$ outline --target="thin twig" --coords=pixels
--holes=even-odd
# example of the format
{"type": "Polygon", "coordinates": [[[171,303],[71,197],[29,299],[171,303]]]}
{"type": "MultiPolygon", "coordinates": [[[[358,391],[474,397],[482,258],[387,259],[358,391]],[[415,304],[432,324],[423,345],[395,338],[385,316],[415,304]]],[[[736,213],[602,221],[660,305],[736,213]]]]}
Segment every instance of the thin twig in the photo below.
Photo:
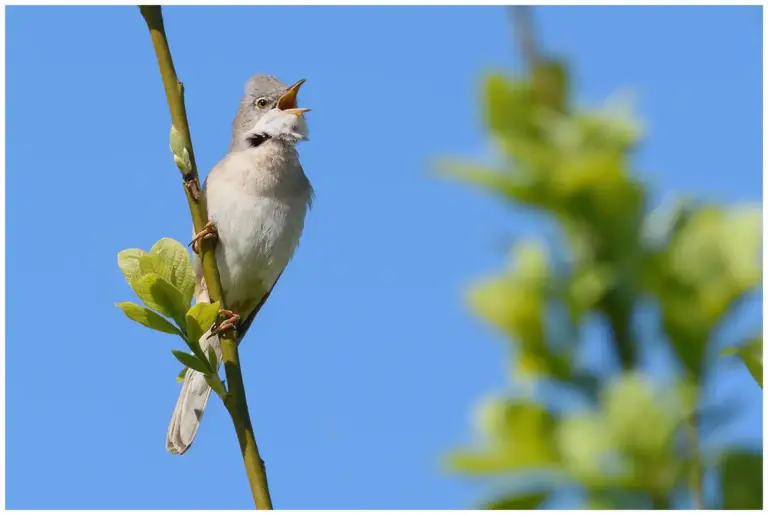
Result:
{"type": "Polygon", "coordinates": [[[700,457],[700,446],[698,430],[698,418],[696,415],[696,407],[694,407],[694,411],[687,422],[689,437],[689,443],[692,460],[692,465],[689,478],[689,487],[693,495],[694,510],[704,510],[703,487],[703,469],[700,457]]]}
{"type": "MultiPolygon", "coordinates": [[[[177,78],[165,32],[161,6],[138,6],[148,26],[162,77],[173,125],[179,132],[189,153],[191,167],[184,174],[185,193],[188,201],[196,234],[202,231],[208,220],[204,196],[199,194],[200,186],[183,97],[183,87],[177,78]]],[[[222,355],[229,392],[223,401],[234,423],[254,500],[257,509],[273,509],[268,488],[265,465],[259,454],[248,410],[240,365],[237,342],[233,330],[228,330],[220,336],[222,355]]],[[[203,272],[211,302],[219,301],[224,308],[224,299],[219,275],[215,259],[214,243],[208,240],[202,240],[199,245],[203,272]]]]}
{"type": "Polygon", "coordinates": [[[509,6],[509,12],[514,28],[514,32],[517,37],[518,47],[525,64],[529,70],[535,70],[540,63],[541,57],[535,36],[532,15],[530,6],[521,5],[509,6]]]}

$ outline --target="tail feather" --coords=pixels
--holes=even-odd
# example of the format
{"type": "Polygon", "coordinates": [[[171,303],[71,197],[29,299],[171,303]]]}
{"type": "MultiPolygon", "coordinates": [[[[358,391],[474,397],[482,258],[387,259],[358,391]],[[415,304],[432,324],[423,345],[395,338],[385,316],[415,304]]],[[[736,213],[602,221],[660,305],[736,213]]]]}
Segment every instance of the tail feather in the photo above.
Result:
{"type": "Polygon", "coordinates": [[[195,437],[212,389],[207,384],[204,377],[199,371],[188,370],[184,380],[184,383],[171,420],[167,437],[166,448],[173,454],[183,454],[191,445],[195,437]]]}
{"type": "MultiPolygon", "coordinates": [[[[199,372],[189,369],[186,373],[180,394],[170,422],[166,444],[167,450],[173,454],[182,454],[188,450],[196,435],[206,406],[211,392],[203,374],[199,372]]],[[[207,332],[200,338],[200,345],[205,353],[212,345],[215,349],[219,363],[221,360],[221,350],[218,336],[209,337],[211,333],[207,332]]],[[[209,302],[209,296],[204,288],[197,295],[197,302],[209,302]]]]}
{"type": "MultiPolygon", "coordinates": [[[[179,397],[169,427],[166,446],[169,452],[173,454],[182,454],[188,450],[196,435],[206,406],[212,390],[208,385],[203,374],[192,370],[187,370],[179,397]]],[[[269,297],[274,286],[282,274],[282,271],[270,288],[253,309],[238,326],[238,344],[243,337],[264,304],[269,297]]],[[[193,254],[195,268],[199,283],[196,293],[196,302],[211,302],[203,277],[199,259],[193,254]]],[[[212,345],[215,350],[219,364],[222,359],[221,345],[218,336],[210,337],[209,330],[201,338],[199,343],[205,354],[212,345]]]]}

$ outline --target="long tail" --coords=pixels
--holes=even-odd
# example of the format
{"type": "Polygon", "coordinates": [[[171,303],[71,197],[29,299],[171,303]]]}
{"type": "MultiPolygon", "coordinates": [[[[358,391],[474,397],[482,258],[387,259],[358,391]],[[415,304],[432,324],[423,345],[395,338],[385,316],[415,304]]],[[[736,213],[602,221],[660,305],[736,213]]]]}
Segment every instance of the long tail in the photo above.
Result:
{"type": "MultiPolygon", "coordinates": [[[[189,369],[186,373],[179,398],[169,426],[166,447],[173,454],[182,454],[188,450],[194,440],[210,395],[211,391],[202,373],[189,369]]],[[[238,326],[238,338],[240,342],[256,316],[270,295],[272,290],[282,274],[282,271],[270,288],[257,305],[238,326]]],[[[200,346],[205,353],[213,344],[219,363],[222,359],[221,346],[218,336],[209,338],[209,330],[200,338],[200,346]]],[[[196,302],[211,302],[204,279],[199,279],[200,283],[196,295],[196,302]]],[[[198,278],[202,277],[202,271],[198,268],[197,273],[198,278]]],[[[199,260],[195,264],[199,267],[199,260]]]]}
{"type": "MultiPolygon", "coordinates": [[[[202,373],[189,369],[186,373],[178,400],[168,429],[166,448],[173,454],[182,454],[188,450],[194,440],[210,395],[211,391],[202,373]]],[[[213,345],[219,360],[221,360],[220,339],[216,336],[209,338],[209,332],[206,332],[199,341],[204,352],[213,345]]],[[[209,302],[208,292],[204,288],[197,295],[197,302],[209,302]]]]}

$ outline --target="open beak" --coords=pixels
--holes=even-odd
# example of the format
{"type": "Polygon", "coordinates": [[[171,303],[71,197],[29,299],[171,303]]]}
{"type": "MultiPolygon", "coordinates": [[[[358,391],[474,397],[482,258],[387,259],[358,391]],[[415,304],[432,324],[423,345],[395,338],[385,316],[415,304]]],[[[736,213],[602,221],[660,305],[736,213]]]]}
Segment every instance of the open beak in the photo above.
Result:
{"type": "Polygon", "coordinates": [[[297,108],[297,95],[300,88],[307,79],[301,79],[287,90],[278,100],[276,107],[283,112],[300,116],[311,110],[308,108],[297,108]]]}

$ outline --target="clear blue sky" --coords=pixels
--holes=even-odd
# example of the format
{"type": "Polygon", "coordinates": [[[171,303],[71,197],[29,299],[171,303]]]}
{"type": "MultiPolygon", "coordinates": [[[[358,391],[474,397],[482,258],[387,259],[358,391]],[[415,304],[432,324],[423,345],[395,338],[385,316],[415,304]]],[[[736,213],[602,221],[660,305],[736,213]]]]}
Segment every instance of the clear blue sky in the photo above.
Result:
{"type": "MultiPolygon", "coordinates": [[[[536,234],[539,223],[503,208],[488,196],[429,176],[429,160],[445,154],[480,155],[487,149],[478,109],[480,73],[493,68],[519,69],[504,8],[319,8],[167,8],[166,24],[178,73],[186,85],[188,110],[200,172],[204,174],[227,152],[231,120],[248,76],[268,72],[288,82],[307,77],[299,102],[308,107],[312,140],[301,147],[303,164],[318,193],[299,251],[241,349],[250,405],[278,508],[463,508],[482,498],[483,485],[447,475],[440,469],[440,453],[471,439],[470,412],[482,395],[505,388],[505,350],[502,339],[469,315],[460,295],[472,279],[505,266],[507,237],[536,234]]],[[[127,247],[149,248],[161,236],[186,241],[190,233],[189,213],[168,148],[169,115],[149,37],[137,8],[7,8],[7,508],[248,508],[252,505],[231,423],[218,400],[213,399],[193,449],[183,457],[170,456],[163,447],[166,430],[179,388],[174,378],[180,368],[168,349],[182,343],[129,322],[113,303],[134,298],[116,265],[116,252],[127,247]]],[[[535,14],[544,46],[573,59],[578,98],[596,103],[618,88],[633,87],[650,134],[637,159],[638,167],[659,192],[685,192],[723,202],[761,202],[761,8],[537,8],[535,14]]],[[[742,397],[744,417],[720,437],[728,441],[760,445],[761,393],[741,367],[725,367],[716,395],[742,397]]],[[[760,321],[760,301],[749,306],[745,321],[760,321]]]]}

